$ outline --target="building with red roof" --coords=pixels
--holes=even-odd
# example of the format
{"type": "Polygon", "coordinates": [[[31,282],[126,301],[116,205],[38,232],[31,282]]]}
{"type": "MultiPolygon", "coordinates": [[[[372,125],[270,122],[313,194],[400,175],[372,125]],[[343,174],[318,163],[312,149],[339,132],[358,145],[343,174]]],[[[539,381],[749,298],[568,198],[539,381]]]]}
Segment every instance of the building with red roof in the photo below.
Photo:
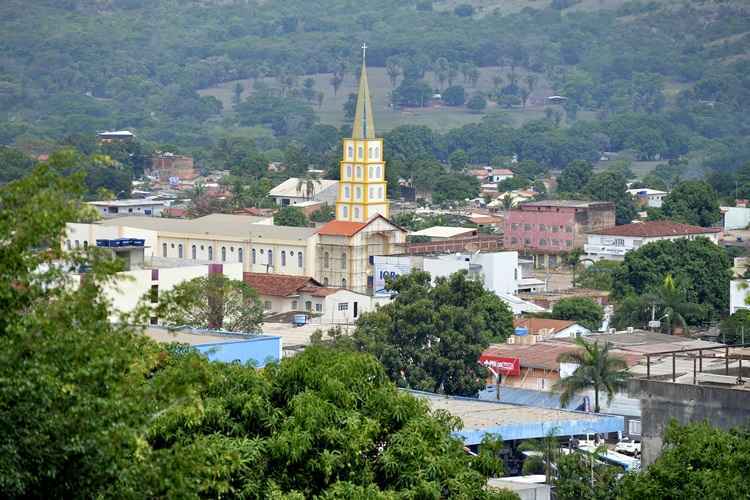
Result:
{"type": "Polygon", "coordinates": [[[641,222],[611,227],[587,232],[587,243],[584,247],[587,257],[594,261],[601,260],[623,260],[626,253],[631,250],[639,248],[648,243],[663,240],[673,240],[685,238],[690,239],[701,237],[707,238],[713,242],[718,244],[721,229],[713,227],[703,227],[684,224],[666,220],[641,222]]]}

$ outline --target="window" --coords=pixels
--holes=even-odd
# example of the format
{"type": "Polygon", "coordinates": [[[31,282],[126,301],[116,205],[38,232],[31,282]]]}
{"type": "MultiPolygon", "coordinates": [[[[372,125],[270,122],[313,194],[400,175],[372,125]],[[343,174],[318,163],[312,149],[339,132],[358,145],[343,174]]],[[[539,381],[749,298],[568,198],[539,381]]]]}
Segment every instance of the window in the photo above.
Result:
{"type": "Polygon", "coordinates": [[[556,233],[559,232],[559,226],[555,225],[553,226],[551,226],[552,232],[556,233]]]}
{"type": "Polygon", "coordinates": [[[67,240],[66,242],[66,246],[67,250],[71,250],[71,240],[67,240]]]}
{"type": "MultiPolygon", "coordinates": [[[[354,155],[354,150],[353,146],[350,145],[348,148],[348,157],[349,159],[353,159],[354,155]]],[[[349,168],[348,173],[348,175],[351,175],[351,167],[347,167],[349,168]]]]}
{"type": "Polygon", "coordinates": [[[347,165],[346,170],[346,174],[347,178],[351,178],[352,176],[352,167],[351,165],[347,165]]]}
{"type": "Polygon", "coordinates": [[[182,259],[183,257],[183,246],[184,245],[180,244],[178,246],[178,258],[182,259]]]}
{"type": "Polygon", "coordinates": [[[566,225],[565,228],[565,232],[568,233],[572,233],[573,231],[573,227],[570,225],[566,225]]]}
{"type": "Polygon", "coordinates": [[[322,312],[322,304],[318,303],[315,306],[316,312],[318,312],[318,313],[322,312]]]}
{"type": "Polygon", "coordinates": [[[323,265],[325,269],[329,268],[329,253],[327,252],[325,252],[323,258],[323,265]]]}
{"type": "Polygon", "coordinates": [[[341,269],[346,269],[347,265],[347,257],[346,253],[343,253],[341,256],[341,269]]]}
{"type": "Polygon", "coordinates": [[[511,237],[511,244],[515,245],[516,244],[518,243],[518,238],[514,236],[515,237],[511,237]]]}
{"type": "Polygon", "coordinates": [[[312,309],[312,302],[310,301],[306,301],[305,304],[305,308],[307,311],[311,311],[312,309]]]}
{"type": "Polygon", "coordinates": [[[158,296],[159,286],[155,284],[151,286],[149,296],[150,294],[150,302],[153,303],[157,303],[158,301],[158,296]]]}
{"type": "Polygon", "coordinates": [[[361,166],[357,166],[356,171],[356,175],[357,179],[361,179],[362,175],[362,168],[361,166]]]}
{"type": "Polygon", "coordinates": [[[545,224],[539,224],[539,230],[542,231],[546,231],[547,229],[545,224]]]}
{"type": "Polygon", "coordinates": [[[224,262],[226,261],[226,257],[227,253],[226,251],[226,247],[221,247],[221,261],[224,262]]]}
{"type": "Polygon", "coordinates": [[[381,177],[381,166],[377,165],[376,168],[375,175],[377,179],[380,179],[381,177]]]}
{"type": "Polygon", "coordinates": [[[230,248],[230,253],[234,253],[235,249],[233,246],[231,247],[230,248]]]}
{"type": "Polygon", "coordinates": [[[524,224],[524,230],[526,231],[530,231],[532,229],[532,225],[530,224],[524,224]]]}
{"type": "Polygon", "coordinates": [[[255,248],[251,249],[251,260],[252,264],[256,264],[257,259],[256,250],[255,248]]]}
{"type": "Polygon", "coordinates": [[[572,247],[572,241],[570,240],[566,240],[565,245],[566,243],[566,247],[572,247]]]}
{"type": "Polygon", "coordinates": [[[369,168],[369,177],[370,179],[374,178],[374,169],[371,165],[369,168]]]}
{"type": "Polygon", "coordinates": [[[329,281],[327,277],[324,277],[323,279],[323,283],[326,288],[329,284],[329,281]]]}
{"type": "Polygon", "coordinates": [[[157,325],[158,323],[158,317],[154,316],[150,317],[150,324],[153,325],[157,325]]]}
{"type": "Polygon", "coordinates": [[[359,207],[355,207],[354,210],[354,218],[357,219],[358,219],[360,215],[360,211],[359,207]]]}
{"type": "Polygon", "coordinates": [[[524,241],[524,245],[529,245],[531,244],[531,240],[529,238],[525,238],[524,241]]]}
{"type": "Polygon", "coordinates": [[[264,302],[264,310],[269,311],[272,309],[272,302],[267,300],[267,301],[264,302]]]}
{"type": "MultiPolygon", "coordinates": [[[[163,243],[162,246],[162,256],[166,258],[167,257],[168,247],[166,243],[163,243]]],[[[76,246],[78,246],[78,241],[76,241],[76,246]]]]}
{"type": "Polygon", "coordinates": [[[280,255],[281,259],[281,266],[286,266],[286,251],[284,251],[282,250],[280,255]]]}
{"type": "Polygon", "coordinates": [[[553,239],[552,241],[552,245],[554,246],[558,246],[560,245],[560,241],[557,239],[553,239]]]}
{"type": "Polygon", "coordinates": [[[175,248],[175,244],[173,242],[171,245],[172,250],[173,249],[175,248]]]}
{"type": "Polygon", "coordinates": [[[197,260],[197,250],[196,245],[192,245],[191,250],[191,256],[193,260],[197,260]]]}
{"type": "MultiPolygon", "coordinates": [[[[359,146],[358,149],[358,158],[362,158],[364,154],[364,150],[363,146],[359,146]]],[[[361,172],[359,168],[358,169],[358,176],[361,176],[361,172]]]]}
{"type": "Polygon", "coordinates": [[[301,268],[303,267],[303,254],[302,252],[298,252],[298,257],[297,255],[298,261],[298,267],[301,268]]]}
{"type": "Polygon", "coordinates": [[[350,188],[348,185],[344,187],[344,197],[345,199],[349,199],[350,197],[350,188]]]}
{"type": "Polygon", "coordinates": [[[362,191],[361,187],[358,186],[356,189],[356,200],[361,200],[362,196],[362,191]]]}
{"type": "Polygon", "coordinates": [[[296,310],[298,306],[298,302],[297,300],[293,300],[291,304],[291,308],[292,310],[296,310]]]}
{"type": "Polygon", "coordinates": [[[382,186],[378,188],[378,199],[381,200],[384,198],[383,195],[383,188],[382,186]]]}
{"type": "Polygon", "coordinates": [[[348,311],[348,303],[339,303],[338,306],[338,311],[348,311]]]}
{"type": "Polygon", "coordinates": [[[369,199],[374,199],[375,195],[374,193],[375,191],[374,187],[370,187],[369,190],[369,195],[368,193],[369,199]]]}
{"type": "Polygon", "coordinates": [[[341,209],[342,217],[343,218],[347,218],[348,216],[348,207],[346,206],[342,206],[342,211],[341,209]]]}
{"type": "Polygon", "coordinates": [[[620,238],[618,238],[614,240],[614,245],[618,247],[623,247],[625,244],[624,239],[620,238]]]}
{"type": "Polygon", "coordinates": [[[520,226],[520,224],[518,223],[512,223],[511,225],[511,229],[514,230],[518,230],[520,226]]]}
{"type": "Polygon", "coordinates": [[[213,260],[213,248],[212,246],[208,246],[208,260],[213,260]]]}
{"type": "Polygon", "coordinates": [[[244,259],[244,249],[242,248],[238,248],[238,262],[243,263],[244,259]]]}
{"type": "Polygon", "coordinates": [[[641,421],[639,420],[629,420],[628,423],[628,434],[640,436],[641,434],[641,421]]]}
{"type": "Polygon", "coordinates": [[[269,266],[273,266],[273,252],[270,248],[267,253],[267,263],[269,266]]]}
{"type": "Polygon", "coordinates": [[[547,246],[547,240],[545,239],[540,239],[539,241],[539,245],[542,246],[547,246]]]}
{"type": "Polygon", "coordinates": [[[342,278],[342,282],[341,286],[342,288],[346,288],[347,284],[347,282],[345,278],[342,278]]]}

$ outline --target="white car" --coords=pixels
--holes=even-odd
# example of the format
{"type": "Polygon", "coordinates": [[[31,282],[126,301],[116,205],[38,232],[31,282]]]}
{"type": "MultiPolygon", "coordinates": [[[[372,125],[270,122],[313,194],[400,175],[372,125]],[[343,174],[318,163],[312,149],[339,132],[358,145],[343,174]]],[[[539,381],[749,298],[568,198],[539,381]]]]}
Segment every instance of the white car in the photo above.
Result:
{"type": "Polygon", "coordinates": [[[639,456],[641,453],[641,443],[625,438],[616,444],[615,448],[615,452],[616,452],[632,456],[639,456]]]}

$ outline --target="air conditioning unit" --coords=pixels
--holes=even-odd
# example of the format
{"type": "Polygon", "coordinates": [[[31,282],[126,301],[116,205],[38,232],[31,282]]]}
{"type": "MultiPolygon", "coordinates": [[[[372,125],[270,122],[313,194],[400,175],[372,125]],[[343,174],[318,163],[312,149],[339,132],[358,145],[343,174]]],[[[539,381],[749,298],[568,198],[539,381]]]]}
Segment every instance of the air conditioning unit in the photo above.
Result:
{"type": "Polygon", "coordinates": [[[627,328],[627,333],[629,334],[633,334],[634,332],[634,328],[631,326],[627,328]]]}

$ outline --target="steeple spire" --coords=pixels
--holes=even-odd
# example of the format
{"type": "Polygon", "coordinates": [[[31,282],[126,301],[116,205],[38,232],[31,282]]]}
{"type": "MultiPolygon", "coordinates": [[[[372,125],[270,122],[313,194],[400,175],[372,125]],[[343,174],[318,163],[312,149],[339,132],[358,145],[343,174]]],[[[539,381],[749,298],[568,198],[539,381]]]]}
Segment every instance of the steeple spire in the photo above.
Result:
{"type": "Polygon", "coordinates": [[[369,92],[366,69],[366,52],[367,46],[365,42],[362,46],[362,69],[360,78],[352,138],[357,139],[375,139],[375,132],[371,100],[369,92]]]}

